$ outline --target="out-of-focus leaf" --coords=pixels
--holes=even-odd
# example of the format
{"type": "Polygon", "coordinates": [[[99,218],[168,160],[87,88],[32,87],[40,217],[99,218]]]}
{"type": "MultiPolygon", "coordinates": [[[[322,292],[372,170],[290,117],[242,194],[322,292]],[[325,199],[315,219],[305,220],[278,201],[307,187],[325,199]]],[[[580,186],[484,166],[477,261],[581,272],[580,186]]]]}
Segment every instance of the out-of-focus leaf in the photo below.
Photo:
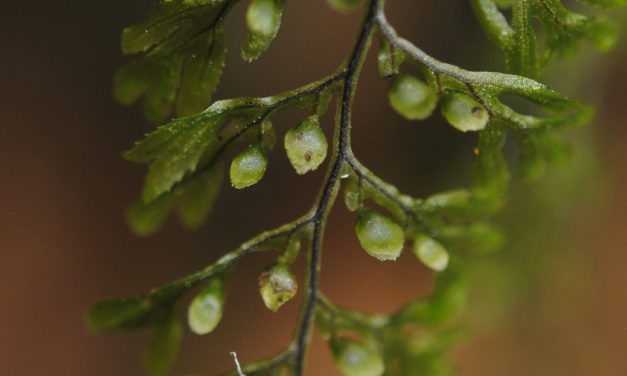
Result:
{"type": "Polygon", "coordinates": [[[334,361],[337,367],[344,376],[380,376],[384,374],[385,370],[385,364],[382,355],[373,344],[363,343],[343,338],[333,338],[331,344],[334,361]]]}
{"type": "Polygon", "coordinates": [[[570,154],[570,149],[566,142],[562,139],[555,132],[543,131],[545,132],[533,131],[524,132],[519,135],[520,153],[520,169],[524,177],[528,179],[533,180],[540,178],[545,172],[547,164],[557,164],[564,163],[568,158],[570,154]]]}
{"type": "Polygon", "coordinates": [[[105,332],[125,329],[129,329],[141,326],[146,323],[146,317],[152,307],[150,300],[143,297],[138,298],[124,299],[113,299],[100,302],[90,308],[87,314],[87,323],[90,329],[96,332],[105,332]]]}
{"type": "Polygon", "coordinates": [[[627,0],[577,0],[580,2],[588,4],[606,7],[618,6],[627,4],[627,0]]]}
{"type": "Polygon", "coordinates": [[[223,181],[224,172],[223,163],[217,163],[214,167],[190,179],[181,190],[181,194],[178,199],[177,212],[182,223],[186,226],[192,229],[200,227],[206,220],[211,212],[219,194],[223,181]]]}
{"type": "Polygon", "coordinates": [[[243,59],[250,62],[257,59],[267,50],[279,31],[284,8],[285,0],[253,0],[249,6],[246,16],[249,32],[242,48],[241,54],[243,59]]]}
{"type": "Polygon", "coordinates": [[[156,123],[164,122],[171,113],[176,102],[177,115],[188,115],[204,109],[208,104],[213,93],[216,89],[223,69],[226,49],[222,19],[232,2],[214,1],[163,1],[156,4],[149,16],[140,23],[125,29],[122,35],[122,49],[125,54],[143,54],[143,57],[131,63],[119,71],[115,79],[115,97],[124,104],[132,104],[144,95],[144,110],[148,119],[156,123]]]}
{"type": "Polygon", "coordinates": [[[440,272],[447,268],[449,260],[449,254],[442,244],[435,240],[425,235],[419,235],[414,241],[414,253],[422,263],[431,269],[440,272]]]}
{"type": "Polygon", "coordinates": [[[130,227],[135,234],[141,236],[148,236],[153,234],[159,230],[165,223],[168,217],[174,208],[176,199],[173,193],[166,192],[153,201],[146,203],[141,200],[133,205],[129,210],[127,216],[127,220],[130,227]]]}
{"type": "MultiPolygon", "coordinates": [[[[600,51],[607,51],[614,45],[616,33],[616,27],[607,20],[593,16],[588,16],[568,10],[560,0],[519,0],[511,2],[512,6],[511,26],[497,6],[499,2],[492,0],[472,0],[472,4],[478,19],[490,38],[498,44],[505,54],[508,70],[513,73],[533,78],[538,77],[543,67],[556,55],[565,55],[577,51],[582,40],[591,40],[600,51]],[[541,48],[537,40],[537,31],[534,26],[534,20],[539,20],[545,30],[546,39],[541,48]]],[[[625,0],[582,0],[582,2],[608,7],[625,4],[625,0]]]]}
{"type": "Polygon", "coordinates": [[[505,141],[505,134],[503,128],[493,123],[480,133],[479,140],[473,165],[474,193],[476,198],[477,196],[489,213],[498,210],[503,204],[503,197],[506,191],[510,176],[506,162],[503,156],[503,148],[505,141]]]}
{"type": "Polygon", "coordinates": [[[333,8],[338,11],[344,13],[348,13],[355,10],[364,4],[365,0],[327,0],[328,4],[333,8]]]}
{"type": "Polygon", "coordinates": [[[166,376],[170,374],[173,367],[178,356],[180,345],[182,338],[182,325],[173,307],[168,307],[156,315],[153,325],[153,331],[150,343],[146,353],[145,362],[145,367],[151,376],[166,376]]]}

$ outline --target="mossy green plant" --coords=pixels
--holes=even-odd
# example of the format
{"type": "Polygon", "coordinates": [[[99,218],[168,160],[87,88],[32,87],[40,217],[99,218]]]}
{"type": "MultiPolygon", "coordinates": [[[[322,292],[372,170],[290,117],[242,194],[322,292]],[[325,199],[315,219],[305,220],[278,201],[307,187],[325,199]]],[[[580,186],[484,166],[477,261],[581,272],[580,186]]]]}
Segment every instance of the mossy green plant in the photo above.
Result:
{"type": "MultiPolygon", "coordinates": [[[[127,214],[131,228],[142,237],[157,232],[172,212],[177,212],[183,225],[198,229],[210,214],[223,182],[224,167],[231,155],[229,174],[232,187],[244,190],[262,179],[277,137],[273,117],[289,108],[302,108],[306,119],[286,133],[283,144],[287,157],[299,175],[315,169],[327,161],[327,171],[309,210],[291,221],[246,240],[212,264],[136,298],[106,300],[94,305],[87,314],[88,326],[97,333],[150,327],[153,333],[145,367],[151,375],[169,375],[184,335],[179,306],[186,303],[182,297],[196,288],[201,288],[187,309],[191,332],[207,335],[218,326],[229,298],[225,291],[226,276],[239,261],[253,252],[276,252],[276,263],[260,276],[260,292],[265,305],[273,312],[302,291],[301,307],[294,336],[275,357],[244,365],[241,374],[253,375],[286,373],[302,376],[314,325],[330,344],[340,373],[351,376],[451,374],[447,353],[459,338],[459,319],[467,299],[464,262],[469,247],[484,251],[496,249],[503,239],[487,220],[503,206],[510,174],[502,149],[511,133],[520,145],[522,169],[537,178],[563,144],[557,131],[589,121],[591,108],[554,90],[539,81],[541,70],[557,56],[572,55],[586,39],[603,51],[613,44],[615,26],[604,18],[573,12],[558,0],[470,0],[481,27],[504,54],[507,72],[472,71],[437,60],[397,33],[385,16],[384,0],[328,0],[329,5],[343,13],[363,9],[363,18],[345,62],[327,77],[275,95],[212,100],[225,64],[226,46],[224,23],[239,0],[158,0],[145,20],[122,31],[122,51],[140,56],[115,75],[115,98],[127,105],[142,99],[147,119],[161,125],[123,155],[131,161],[149,165],[141,197],[127,214]],[[472,185],[420,198],[401,192],[360,163],[351,146],[353,102],[363,66],[375,38],[378,42],[378,66],[381,76],[390,83],[389,103],[399,114],[414,121],[429,118],[438,105],[447,121],[457,130],[477,132],[479,141],[473,153],[472,185]],[[341,308],[324,295],[320,286],[320,266],[326,223],[340,188],[344,188],[344,201],[356,219],[355,236],[366,252],[381,260],[396,260],[402,253],[406,238],[412,242],[417,258],[436,273],[436,286],[431,297],[411,301],[391,315],[372,315],[341,308]],[[541,111],[526,113],[515,110],[501,100],[507,94],[534,103],[541,111]],[[290,271],[290,265],[305,252],[305,277],[300,283],[290,271]],[[322,129],[331,126],[321,119],[336,102],[333,139],[327,140],[322,129]],[[544,30],[545,44],[537,43],[537,20],[544,30]],[[406,69],[410,64],[419,69],[420,77],[406,69]]],[[[278,36],[285,9],[285,0],[251,0],[243,21],[249,31],[240,54],[246,62],[258,59],[278,36]]],[[[623,5],[625,0],[581,0],[589,5],[605,7],[623,5]]]]}

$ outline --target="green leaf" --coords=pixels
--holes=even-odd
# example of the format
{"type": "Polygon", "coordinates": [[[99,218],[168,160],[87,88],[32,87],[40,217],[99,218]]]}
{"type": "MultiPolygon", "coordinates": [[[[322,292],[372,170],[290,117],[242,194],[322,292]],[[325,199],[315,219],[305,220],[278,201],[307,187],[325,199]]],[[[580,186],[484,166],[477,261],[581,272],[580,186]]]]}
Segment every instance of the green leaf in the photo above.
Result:
{"type": "Polygon", "coordinates": [[[145,363],[145,367],[151,376],[166,376],[170,374],[178,356],[180,346],[182,338],[182,326],[174,308],[167,308],[158,314],[153,325],[153,335],[146,354],[145,363]]]}
{"type": "Polygon", "coordinates": [[[211,32],[200,36],[190,44],[183,65],[177,101],[177,114],[182,115],[194,114],[206,108],[218,86],[225,64],[226,51],[225,36],[223,24],[219,23],[211,32]]]}
{"type": "Polygon", "coordinates": [[[505,16],[498,8],[496,3],[492,0],[470,0],[479,22],[486,31],[489,37],[503,49],[511,49],[514,42],[514,31],[508,22],[505,16]]]}
{"type": "Polygon", "coordinates": [[[87,317],[88,326],[97,333],[140,328],[152,323],[156,314],[161,310],[173,304],[183,293],[208,276],[215,274],[216,270],[223,267],[225,262],[221,260],[207,268],[189,276],[154,289],[144,296],[126,299],[109,299],[97,303],[88,310],[87,317]]]}
{"type": "Polygon", "coordinates": [[[197,175],[190,179],[181,190],[181,194],[178,200],[177,212],[182,223],[189,228],[194,229],[200,227],[207,219],[211,212],[219,194],[223,181],[224,172],[223,163],[218,163],[207,171],[197,175]]]}
{"type": "Polygon", "coordinates": [[[623,5],[627,4],[627,0],[577,0],[580,2],[588,4],[600,6],[605,7],[610,7],[623,5]]]}
{"type": "Polygon", "coordinates": [[[492,120],[497,120],[502,123],[513,126],[518,129],[526,129],[546,127],[569,126],[581,124],[589,120],[592,113],[590,108],[576,101],[571,100],[559,93],[536,81],[523,77],[506,74],[490,72],[467,72],[467,78],[473,83],[469,84],[472,89],[471,95],[487,110],[492,120]],[[527,99],[540,107],[546,113],[541,116],[532,116],[519,113],[501,101],[500,96],[505,94],[512,94],[527,99]]]}
{"type": "Polygon", "coordinates": [[[463,211],[470,201],[472,193],[465,189],[455,189],[455,190],[440,192],[428,197],[421,202],[420,206],[422,211],[433,212],[443,212],[449,215],[459,210],[463,211]]]}
{"type": "Polygon", "coordinates": [[[385,39],[380,39],[380,47],[378,55],[378,64],[379,72],[382,77],[391,77],[399,74],[400,65],[405,61],[407,57],[405,53],[385,39]]]}
{"type": "Polygon", "coordinates": [[[395,314],[391,319],[395,326],[401,327],[405,324],[417,325],[418,324],[436,328],[443,327],[459,318],[464,311],[468,297],[468,282],[462,271],[462,266],[452,258],[448,268],[442,272],[437,274],[435,289],[429,299],[419,299],[408,303],[395,314]]]}
{"type": "Polygon", "coordinates": [[[520,151],[519,155],[520,161],[520,169],[524,177],[531,180],[536,180],[543,176],[548,163],[564,164],[570,155],[570,148],[560,136],[556,132],[552,132],[548,130],[529,130],[518,134],[520,151]]]}
{"type": "Polygon", "coordinates": [[[478,254],[484,254],[496,251],[502,247],[505,241],[504,234],[496,228],[488,223],[482,222],[476,222],[469,225],[459,226],[443,226],[440,230],[440,238],[447,243],[448,247],[453,247],[462,251],[469,251],[478,254]]]}
{"type": "Polygon", "coordinates": [[[505,141],[505,134],[502,128],[495,124],[490,124],[487,128],[481,131],[473,165],[474,192],[479,198],[486,210],[495,211],[499,209],[503,203],[503,197],[506,191],[510,175],[502,151],[505,141]]]}
{"type": "Polygon", "coordinates": [[[410,327],[411,323],[406,323],[411,329],[394,328],[386,333],[388,337],[385,350],[386,363],[395,369],[389,375],[414,375],[449,376],[457,374],[457,368],[449,358],[454,346],[460,343],[465,337],[463,329],[447,326],[439,327],[431,326],[410,327]]]}
{"type": "MultiPolygon", "coordinates": [[[[442,192],[429,197],[417,205],[417,209],[423,221],[436,231],[430,234],[439,238],[444,241],[449,245],[449,239],[444,239],[443,231],[450,226],[465,225],[470,222],[484,219],[494,214],[495,210],[502,204],[502,198],[497,192],[491,191],[487,188],[484,190],[478,185],[471,189],[458,189],[442,192]]],[[[416,233],[421,234],[426,230],[419,227],[416,233]]]]}
{"type": "Polygon", "coordinates": [[[316,102],[316,109],[315,113],[318,117],[322,117],[328,110],[334,95],[334,87],[330,87],[323,90],[317,95],[316,102]]]}
{"type": "Polygon", "coordinates": [[[189,8],[180,2],[158,4],[154,7],[146,19],[135,25],[125,28],[122,33],[121,43],[122,49],[125,54],[133,54],[147,51],[152,47],[158,44],[169,37],[179,28],[180,24],[186,17],[186,13],[190,12],[189,8]]]}
{"type": "Polygon", "coordinates": [[[540,61],[535,32],[533,28],[532,19],[533,9],[534,5],[533,0],[518,0],[513,3],[512,18],[512,27],[513,31],[514,47],[510,49],[507,57],[508,71],[528,77],[535,78],[539,76],[540,68],[540,61]]]}
{"type": "Polygon", "coordinates": [[[151,301],[143,297],[138,298],[126,299],[113,299],[100,302],[91,307],[87,314],[87,324],[90,329],[98,333],[141,327],[146,323],[148,314],[151,312],[152,306],[151,301]]]}
{"type": "Polygon", "coordinates": [[[299,252],[301,248],[301,239],[297,236],[292,235],[286,243],[284,251],[281,255],[278,260],[279,263],[284,263],[286,264],[293,263],[297,257],[299,252]]]}
{"type": "Polygon", "coordinates": [[[166,192],[154,200],[147,203],[139,201],[130,208],[127,214],[127,221],[132,231],[139,236],[149,236],[153,234],[163,227],[168,217],[175,207],[176,198],[172,193],[166,192]]]}
{"type": "Polygon", "coordinates": [[[264,175],[267,168],[268,161],[262,146],[258,144],[255,144],[248,147],[234,158],[230,167],[230,180],[233,187],[237,189],[242,189],[255,184],[261,180],[264,175]]]}
{"type": "Polygon", "coordinates": [[[148,120],[154,123],[160,123],[167,119],[176,98],[176,93],[180,80],[180,73],[183,59],[177,56],[170,59],[162,59],[156,58],[150,61],[142,60],[132,62],[127,66],[120,69],[114,78],[114,97],[122,103],[128,105],[133,103],[143,96],[145,97],[143,103],[144,113],[148,120]]]}
{"type": "Polygon", "coordinates": [[[224,308],[224,299],[222,283],[219,279],[214,279],[194,298],[189,307],[188,312],[188,323],[193,333],[200,335],[204,335],[209,333],[215,329],[221,320],[224,308]]]}
{"type": "Polygon", "coordinates": [[[142,58],[131,63],[119,71],[115,79],[115,97],[124,104],[130,104],[145,96],[144,105],[145,113],[149,120],[156,123],[164,122],[171,113],[175,103],[178,115],[185,115],[197,112],[208,105],[211,97],[216,88],[223,69],[225,53],[224,34],[221,20],[224,14],[231,6],[231,2],[213,1],[169,1],[158,3],[148,17],[138,24],[125,29],[122,36],[122,50],[128,54],[143,54],[142,58]]]}
{"type": "Polygon", "coordinates": [[[364,4],[365,0],[327,0],[327,3],[334,9],[340,12],[344,13],[348,13],[353,11],[360,7],[364,4]]]}
{"type": "Polygon", "coordinates": [[[353,212],[357,210],[361,207],[362,201],[362,195],[360,187],[360,179],[356,174],[352,173],[348,177],[344,184],[344,201],[346,206],[349,211],[353,212]]]}
{"type": "Polygon", "coordinates": [[[362,209],[358,214],[358,218],[355,231],[359,241],[362,247],[367,253],[381,261],[396,260],[400,255],[402,251],[404,243],[404,238],[403,229],[395,222],[381,214],[371,209],[362,209]]]}
{"type": "Polygon", "coordinates": [[[143,190],[143,198],[145,202],[150,202],[169,190],[184,177],[186,173],[194,171],[208,146],[213,139],[214,131],[222,119],[220,115],[213,112],[208,112],[194,116],[175,120],[148,134],[145,139],[139,142],[130,150],[124,154],[124,158],[140,163],[150,163],[149,170],[143,190]]]}
{"type": "Polygon", "coordinates": [[[249,32],[243,45],[241,54],[243,59],[250,62],[255,60],[261,56],[267,50],[279,31],[284,8],[285,0],[253,0],[250,4],[247,10],[246,17],[249,32]]]}
{"type": "Polygon", "coordinates": [[[313,115],[304,120],[297,126],[289,130],[286,134],[284,140],[284,146],[286,150],[289,161],[298,174],[304,174],[310,171],[317,169],[324,160],[327,154],[328,144],[325,135],[322,130],[317,116],[313,115]]]}
{"type": "Polygon", "coordinates": [[[188,129],[177,136],[169,139],[166,145],[161,149],[157,158],[150,164],[148,173],[143,191],[144,200],[148,202],[154,199],[163,193],[168,191],[188,173],[195,170],[211,139],[216,126],[216,122],[210,121],[206,121],[188,129]]]}
{"type": "MultiPolygon", "coordinates": [[[[494,0],[472,0],[472,4],[478,19],[490,38],[495,41],[505,53],[508,70],[513,73],[534,78],[538,77],[542,69],[554,56],[571,54],[578,50],[580,42],[585,39],[592,41],[600,51],[607,51],[613,46],[616,38],[616,27],[606,20],[596,17],[590,17],[567,10],[560,0],[519,0],[512,3],[512,15],[511,26],[501,11],[497,8],[498,2],[494,0]],[[534,20],[539,20],[544,30],[545,39],[544,43],[538,43],[535,29],[533,24],[534,20]]],[[[584,0],[583,2],[604,6],[611,6],[624,4],[625,0],[584,0]]]]}
{"type": "MultiPolygon", "coordinates": [[[[226,254],[214,263],[192,274],[154,289],[144,296],[127,299],[111,299],[102,301],[92,306],[87,312],[87,325],[96,332],[104,332],[128,329],[133,329],[143,327],[152,322],[154,315],[166,307],[172,306],[183,294],[196,286],[200,283],[216,276],[227,269],[246,250],[239,248],[233,252],[226,254]]],[[[250,240],[252,244],[257,243],[261,246],[266,241],[278,233],[283,233],[284,229],[281,228],[262,233],[250,240]]],[[[210,283],[208,288],[214,284],[210,283]]]]}
{"type": "Polygon", "coordinates": [[[390,105],[400,114],[409,120],[421,120],[429,117],[432,113],[437,103],[437,97],[433,89],[425,83],[408,74],[398,74],[393,80],[388,94],[390,105]]]}
{"type": "Polygon", "coordinates": [[[124,158],[137,163],[142,163],[146,164],[151,162],[158,158],[164,149],[174,140],[186,134],[186,133],[202,124],[212,120],[205,115],[200,116],[178,119],[159,127],[154,131],[148,133],[144,139],[135,143],[134,147],[123,154],[124,158]]]}
{"type": "Polygon", "coordinates": [[[380,376],[384,374],[385,370],[385,366],[384,359],[378,350],[372,345],[357,342],[344,338],[334,338],[331,343],[334,360],[337,367],[344,376],[380,376]]]}
{"type": "Polygon", "coordinates": [[[461,266],[452,263],[444,272],[438,274],[435,291],[429,301],[427,321],[433,324],[439,324],[451,321],[459,317],[463,312],[466,305],[468,293],[468,285],[464,276],[460,270],[461,266]]]}
{"type": "Polygon", "coordinates": [[[261,125],[262,145],[265,150],[273,150],[275,146],[277,136],[272,124],[269,120],[265,119],[261,125]]]}
{"type": "Polygon", "coordinates": [[[582,40],[587,39],[593,42],[600,51],[607,51],[613,47],[616,37],[616,27],[608,21],[597,17],[588,17],[578,13],[572,12],[566,9],[559,0],[535,0],[538,4],[538,17],[541,21],[547,30],[546,50],[544,54],[547,61],[554,52],[560,55],[571,54],[579,49],[579,45],[582,40]]]}
{"type": "Polygon", "coordinates": [[[144,61],[135,61],[122,68],[115,74],[114,81],[114,96],[117,101],[128,106],[141,98],[147,90],[150,85],[149,81],[145,79],[145,75],[149,74],[151,66],[144,61]]]}

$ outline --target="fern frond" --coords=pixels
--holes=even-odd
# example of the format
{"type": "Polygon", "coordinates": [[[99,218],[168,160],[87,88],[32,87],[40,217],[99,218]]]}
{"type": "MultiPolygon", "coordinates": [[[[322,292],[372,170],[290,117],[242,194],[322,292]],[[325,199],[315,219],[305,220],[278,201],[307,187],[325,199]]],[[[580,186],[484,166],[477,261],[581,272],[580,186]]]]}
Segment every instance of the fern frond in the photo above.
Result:
{"type": "MultiPolygon", "coordinates": [[[[467,299],[464,260],[467,255],[494,251],[503,244],[503,235],[488,219],[504,205],[511,173],[503,151],[509,136],[519,144],[521,169],[527,177],[540,177],[546,163],[562,159],[568,153],[559,132],[589,120],[593,109],[554,90],[539,81],[540,72],[554,56],[574,53],[582,40],[591,40],[603,51],[612,45],[615,27],[603,19],[571,12],[558,0],[471,0],[479,21],[491,39],[504,51],[508,73],[467,70],[436,59],[397,33],[384,15],[384,0],[328,0],[332,7],[346,13],[363,7],[364,18],[349,56],[332,76],[268,97],[244,97],[210,102],[222,74],[226,51],[223,20],[238,0],[160,0],[145,21],[124,30],[121,44],[125,53],[143,55],[116,74],[116,98],[127,105],[143,97],[146,115],[154,122],[164,122],[176,107],[177,117],[149,133],[123,156],[149,167],[140,201],[131,208],[128,217],[132,229],[139,235],[149,235],[158,230],[175,210],[185,226],[198,229],[208,217],[223,185],[227,155],[235,151],[229,170],[232,187],[242,190],[260,181],[269,167],[268,155],[277,143],[273,117],[288,108],[301,107],[307,114],[284,135],[283,144],[287,158],[298,174],[306,174],[327,162],[327,172],[309,211],[293,221],[248,240],[207,267],[136,298],[107,300],[94,305],[88,312],[88,326],[97,333],[149,327],[154,331],[146,366],[151,375],[168,375],[174,363],[182,335],[179,308],[182,296],[200,287],[188,310],[187,319],[191,332],[205,336],[219,324],[227,297],[224,291],[225,276],[250,252],[276,251],[276,260],[260,275],[260,299],[273,312],[295,296],[300,286],[289,267],[302,251],[307,254],[301,311],[293,338],[275,357],[243,366],[246,375],[303,375],[305,359],[314,324],[328,342],[338,369],[345,375],[449,375],[453,370],[446,353],[462,336],[459,320],[467,299]],[[423,198],[413,197],[377,176],[359,161],[351,146],[353,101],[362,68],[375,38],[379,41],[378,64],[380,75],[391,82],[388,96],[391,107],[406,119],[417,121],[432,117],[438,105],[444,119],[457,131],[478,133],[478,143],[474,151],[470,186],[447,190],[423,198]],[[392,315],[368,315],[339,307],[320,291],[320,269],[326,223],[342,187],[345,206],[355,215],[355,234],[365,252],[383,262],[397,259],[409,242],[416,259],[436,274],[436,289],[429,298],[413,300],[392,315]],[[336,95],[334,139],[327,141],[320,118],[327,112],[336,95]],[[417,65],[424,77],[415,77],[404,70],[407,64],[417,65]],[[528,102],[531,106],[514,108],[509,97],[528,102]],[[537,29],[538,21],[544,29],[544,36],[537,29]]],[[[284,13],[285,0],[252,0],[245,15],[249,33],[240,54],[244,60],[253,61],[263,54],[277,36],[284,13]]],[[[625,0],[581,0],[588,4],[606,7],[625,4],[625,0]]]]}

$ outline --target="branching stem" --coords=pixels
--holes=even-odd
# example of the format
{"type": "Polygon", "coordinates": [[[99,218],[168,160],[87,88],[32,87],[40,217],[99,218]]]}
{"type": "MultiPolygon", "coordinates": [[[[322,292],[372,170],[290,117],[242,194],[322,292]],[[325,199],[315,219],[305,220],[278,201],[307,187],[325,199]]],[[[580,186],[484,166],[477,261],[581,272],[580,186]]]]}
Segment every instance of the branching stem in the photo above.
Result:
{"type": "Polygon", "coordinates": [[[353,171],[359,178],[364,180],[378,191],[396,204],[404,212],[406,216],[411,218],[416,221],[418,221],[419,217],[413,206],[413,199],[407,196],[407,199],[403,199],[403,195],[398,192],[395,187],[391,186],[372,174],[369,170],[358,161],[352,153],[347,157],[346,161],[353,171]]]}
{"type": "MultiPolygon", "coordinates": [[[[405,354],[398,354],[397,336],[405,338],[405,322],[440,323],[458,314],[465,292],[459,277],[458,262],[451,263],[439,281],[432,299],[412,301],[392,316],[368,315],[339,307],[322,294],[319,283],[323,243],[327,220],[334,205],[344,177],[351,177],[345,191],[347,207],[357,212],[368,199],[392,213],[395,219],[383,218],[373,231],[361,231],[360,214],[355,231],[365,251],[382,260],[373,252],[385,248],[401,251],[405,240],[413,238],[420,249],[424,240],[455,246],[459,242],[479,243],[485,227],[475,226],[458,213],[474,211],[478,204],[489,206],[479,212],[487,212],[500,203],[509,176],[502,150],[505,138],[504,126],[510,126],[522,137],[521,145],[533,148],[532,163],[542,155],[553,155],[553,141],[535,130],[554,131],[553,127],[579,124],[589,119],[591,109],[523,75],[466,70],[436,59],[397,34],[384,15],[384,0],[364,0],[351,5],[364,8],[364,17],[351,53],[332,76],[270,97],[245,97],[216,101],[203,111],[170,122],[149,135],[125,155],[129,160],[151,164],[144,193],[134,224],[154,231],[177,205],[190,206],[178,198],[197,195],[193,179],[223,160],[232,146],[249,141],[270,150],[274,135],[264,136],[273,115],[295,105],[310,105],[314,116],[326,114],[330,98],[337,94],[336,122],[327,172],[308,213],[273,230],[260,233],[202,269],[135,298],[107,300],[96,304],[88,314],[89,325],[97,332],[153,326],[157,340],[150,352],[156,361],[155,374],[166,374],[175,357],[162,354],[176,350],[181,335],[173,332],[176,306],[183,294],[204,282],[222,278],[247,254],[269,250],[282,251],[277,263],[293,263],[303,240],[308,241],[302,302],[294,336],[288,345],[275,357],[240,367],[238,358],[232,353],[236,367],[225,375],[257,375],[289,370],[296,376],[303,376],[307,351],[312,334],[315,315],[319,314],[321,332],[337,351],[344,330],[376,341],[362,351],[382,350],[374,373],[415,374],[413,361],[404,368],[405,354]],[[353,104],[360,73],[375,33],[381,39],[380,72],[387,77],[396,75],[405,59],[419,65],[436,96],[445,118],[459,131],[481,131],[475,167],[477,177],[472,190],[451,191],[422,200],[406,195],[361,164],[351,149],[351,128],[353,104]],[[502,101],[503,93],[527,99],[541,107],[542,117],[518,112],[502,101]],[[475,109],[485,108],[490,118],[478,125],[460,124],[474,121],[475,109]],[[455,101],[473,101],[469,110],[448,106],[455,101]],[[373,247],[361,238],[383,238],[375,243],[390,243],[373,247]],[[383,362],[395,365],[385,371],[383,362]],[[165,327],[164,312],[169,316],[165,327]]],[[[147,116],[158,118],[171,112],[174,101],[179,110],[207,102],[221,76],[225,49],[222,31],[225,18],[239,0],[162,2],[144,23],[131,27],[123,34],[124,53],[143,53],[145,60],[116,76],[116,97],[127,104],[145,95],[147,116]],[[150,80],[164,81],[155,86],[150,80]]],[[[549,37],[553,34],[550,45],[543,46],[545,63],[553,52],[568,48],[584,36],[607,44],[607,25],[565,10],[559,2],[544,0],[517,0],[511,25],[492,2],[476,0],[474,4],[488,33],[496,39],[504,51],[524,75],[527,65],[536,65],[535,26],[525,24],[538,17],[549,37]],[[516,26],[516,15],[523,15],[523,27],[516,26]]],[[[271,4],[253,2],[252,6],[261,5],[257,22],[272,22],[272,35],[257,36],[247,12],[247,22],[256,53],[264,53],[277,32],[285,1],[277,0],[271,4]]],[[[390,95],[410,96],[412,90],[396,90],[392,84],[390,95]]],[[[190,324],[195,332],[196,311],[195,301],[191,307],[190,324]]],[[[413,102],[405,99],[397,111],[409,118],[403,109],[413,102]]],[[[199,296],[202,305],[213,286],[199,296]]],[[[267,161],[264,155],[263,168],[254,168],[263,175],[267,161]]],[[[436,269],[432,262],[418,255],[424,263],[436,269]]],[[[437,340],[438,353],[445,347],[437,340]]],[[[207,192],[214,200],[216,190],[207,192]]],[[[244,59],[250,45],[243,48],[244,59]]],[[[223,305],[223,297],[213,298],[223,305]]],[[[488,234],[486,243],[494,243],[488,234]]],[[[208,197],[196,198],[204,203],[208,197]]]]}
{"type": "Polygon", "coordinates": [[[303,374],[306,351],[309,342],[319,288],[319,276],[325,220],[329,213],[338,191],[341,171],[350,150],[350,137],[351,111],[357,79],[369,48],[373,33],[376,25],[375,21],[379,9],[382,4],[382,0],[372,0],[369,5],[361,31],[345,70],[340,108],[340,116],[336,131],[336,144],[334,152],[335,158],[331,165],[328,175],[322,189],[315,212],[314,228],[308,262],[307,285],[296,337],[294,375],[299,376],[303,374]]]}
{"type": "Polygon", "coordinates": [[[333,317],[347,321],[353,326],[357,327],[366,331],[374,332],[378,331],[387,324],[389,320],[385,316],[367,315],[357,312],[346,310],[338,307],[331,302],[327,297],[320,293],[317,298],[317,303],[320,309],[322,309],[330,313],[333,317]]]}

